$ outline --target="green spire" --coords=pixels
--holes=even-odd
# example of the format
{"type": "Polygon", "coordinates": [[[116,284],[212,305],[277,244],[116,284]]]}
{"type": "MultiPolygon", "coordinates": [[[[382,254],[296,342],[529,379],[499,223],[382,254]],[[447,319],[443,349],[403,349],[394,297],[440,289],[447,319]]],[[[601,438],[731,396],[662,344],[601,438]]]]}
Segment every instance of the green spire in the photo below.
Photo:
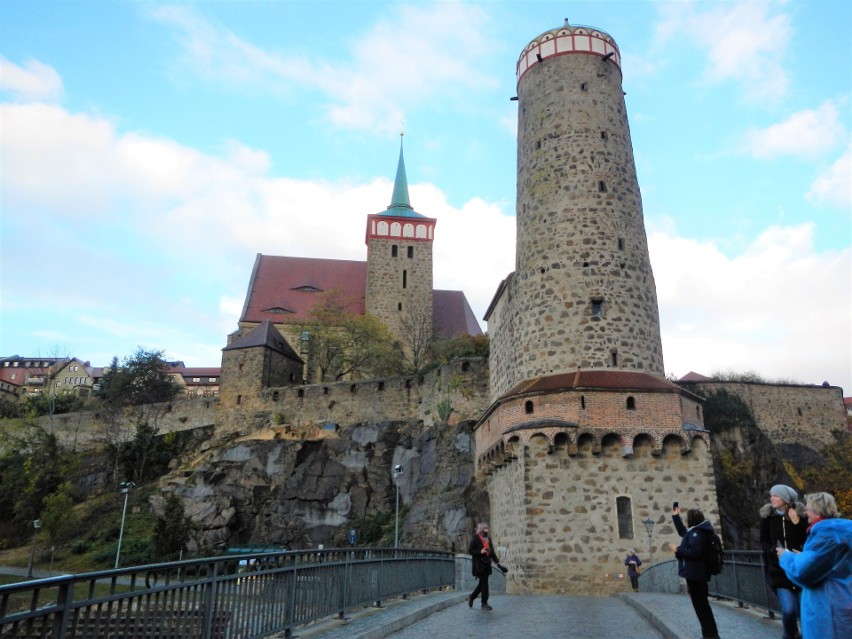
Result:
{"type": "Polygon", "coordinates": [[[400,132],[400,150],[397,170],[391,204],[388,206],[388,210],[400,208],[412,209],[409,198],[408,186],[403,154],[403,147],[402,138],[404,133],[400,132]]]}

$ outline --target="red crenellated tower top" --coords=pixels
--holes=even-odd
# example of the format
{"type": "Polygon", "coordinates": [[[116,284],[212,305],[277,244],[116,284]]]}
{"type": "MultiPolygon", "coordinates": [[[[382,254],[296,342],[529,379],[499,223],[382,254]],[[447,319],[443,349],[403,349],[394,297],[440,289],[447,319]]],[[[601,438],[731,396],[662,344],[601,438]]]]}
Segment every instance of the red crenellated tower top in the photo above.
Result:
{"type": "Polygon", "coordinates": [[[516,76],[518,82],[531,67],[551,57],[572,54],[592,54],[611,60],[620,71],[621,67],[621,61],[619,48],[611,36],[601,30],[591,27],[575,25],[570,25],[566,19],[564,27],[547,31],[531,41],[521,54],[516,67],[516,76]]]}

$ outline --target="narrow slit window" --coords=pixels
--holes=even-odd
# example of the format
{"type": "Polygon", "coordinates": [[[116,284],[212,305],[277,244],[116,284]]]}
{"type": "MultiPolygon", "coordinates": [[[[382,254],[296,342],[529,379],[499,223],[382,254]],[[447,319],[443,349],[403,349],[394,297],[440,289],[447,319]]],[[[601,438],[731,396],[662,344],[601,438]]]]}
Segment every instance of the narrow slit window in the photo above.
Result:
{"type": "Polygon", "coordinates": [[[581,405],[581,409],[585,410],[586,406],[585,396],[581,395],[580,400],[581,405]]]}
{"type": "Polygon", "coordinates": [[[402,304],[400,301],[398,304],[398,311],[401,311],[402,309],[402,304]]]}
{"type": "Polygon", "coordinates": [[[398,255],[398,246],[394,244],[394,245],[391,246],[391,253],[392,257],[397,257],[398,255]]]}
{"type": "Polygon", "coordinates": [[[402,287],[403,289],[407,288],[407,270],[403,270],[402,277],[402,287]]]}
{"type": "Polygon", "coordinates": [[[624,496],[616,497],[617,516],[619,539],[633,539],[634,535],[632,517],[632,507],[631,498],[624,496]]]}
{"type": "Polygon", "coordinates": [[[618,238],[617,243],[618,248],[619,252],[624,250],[625,244],[624,238],[618,238]]]}
{"type": "Polygon", "coordinates": [[[601,131],[600,134],[601,139],[604,140],[608,140],[608,132],[606,131],[601,131]]]}
{"type": "Polygon", "coordinates": [[[611,355],[611,364],[614,368],[618,366],[618,356],[617,352],[612,352],[611,355]]]}
{"type": "Polygon", "coordinates": [[[410,246],[408,247],[407,248],[407,257],[410,259],[414,257],[414,247],[410,246]]]}
{"type": "Polygon", "coordinates": [[[602,193],[607,192],[607,187],[605,181],[601,180],[599,181],[598,182],[598,191],[602,193]]]}

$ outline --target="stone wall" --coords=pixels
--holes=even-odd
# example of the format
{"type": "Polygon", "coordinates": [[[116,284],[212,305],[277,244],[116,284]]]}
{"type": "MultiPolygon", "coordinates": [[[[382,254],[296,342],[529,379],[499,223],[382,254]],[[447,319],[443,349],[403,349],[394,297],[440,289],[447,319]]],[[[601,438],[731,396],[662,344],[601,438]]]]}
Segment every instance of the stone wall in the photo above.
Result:
{"type": "Polygon", "coordinates": [[[616,439],[605,445],[598,454],[582,453],[571,455],[565,448],[552,448],[545,437],[536,437],[523,447],[515,461],[495,470],[487,480],[491,503],[491,523],[495,544],[505,548],[505,563],[510,569],[506,591],[513,593],[607,594],[629,588],[623,561],[629,548],[635,548],[643,562],[649,560],[648,539],[643,520],[650,518],[654,523],[652,545],[655,561],[672,556],[665,544],[680,542],[669,515],[672,501],[679,500],[682,510],[698,506],[718,529],[718,513],[712,464],[708,446],[701,438],[694,439],[688,453],[682,453],[683,443],[676,437],[666,438],[661,455],[653,455],[651,442],[638,443],[633,456],[625,459],[616,439]],[[620,531],[615,500],[621,496],[630,499],[629,529],[620,531]]]}
{"type": "Polygon", "coordinates": [[[477,420],[488,407],[487,360],[482,358],[468,358],[454,361],[419,378],[415,376],[353,382],[349,381],[302,386],[289,386],[265,389],[262,393],[243,397],[240,404],[225,404],[226,396],[223,392],[220,430],[247,433],[259,428],[278,427],[282,436],[313,436],[326,429],[362,423],[378,423],[389,420],[414,419],[428,424],[440,420],[441,403],[452,409],[447,421],[452,424],[465,420],[477,420]]]}
{"type": "MultiPolygon", "coordinates": [[[[399,336],[403,330],[400,324],[401,317],[421,317],[431,328],[433,285],[433,256],[432,241],[397,238],[391,240],[371,238],[368,244],[366,299],[366,312],[378,317],[395,334],[399,336]],[[392,255],[392,246],[397,247],[397,256],[392,255]],[[412,257],[407,257],[411,250],[412,257]]],[[[425,332],[431,336],[431,329],[425,332]]]]}
{"type": "Polygon", "coordinates": [[[776,444],[796,444],[817,450],[835,442],[832,431],[847,429],[846,413],[843,402],[843,389],[838,387],[732,382],[691,382],[679,384],[694,393],[704,396],[722,390],[737,396],[749,406],[758,427],[776,444]]]}

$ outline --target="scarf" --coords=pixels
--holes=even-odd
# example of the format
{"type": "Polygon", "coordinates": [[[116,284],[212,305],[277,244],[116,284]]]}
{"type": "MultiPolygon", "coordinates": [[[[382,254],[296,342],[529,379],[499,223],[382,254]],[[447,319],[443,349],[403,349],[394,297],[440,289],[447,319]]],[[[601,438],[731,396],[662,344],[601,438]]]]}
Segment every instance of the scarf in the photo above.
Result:
{"type": "Polygon", "coordinates": [[[814,516],[813,519],[809,519],[809,525],[806,530],[807,533],[810,533],[811,530],[814,525],[820,521],[821,521],[825,518],[818,516],[814,516]]]}
{"type": "Polygon", "coordinates": [[[490,541],[488,537],[484,537],[483,535],[479,534],[478,535],[478,536],[483,545],[483,547],[490,555],[490,541]]]}

